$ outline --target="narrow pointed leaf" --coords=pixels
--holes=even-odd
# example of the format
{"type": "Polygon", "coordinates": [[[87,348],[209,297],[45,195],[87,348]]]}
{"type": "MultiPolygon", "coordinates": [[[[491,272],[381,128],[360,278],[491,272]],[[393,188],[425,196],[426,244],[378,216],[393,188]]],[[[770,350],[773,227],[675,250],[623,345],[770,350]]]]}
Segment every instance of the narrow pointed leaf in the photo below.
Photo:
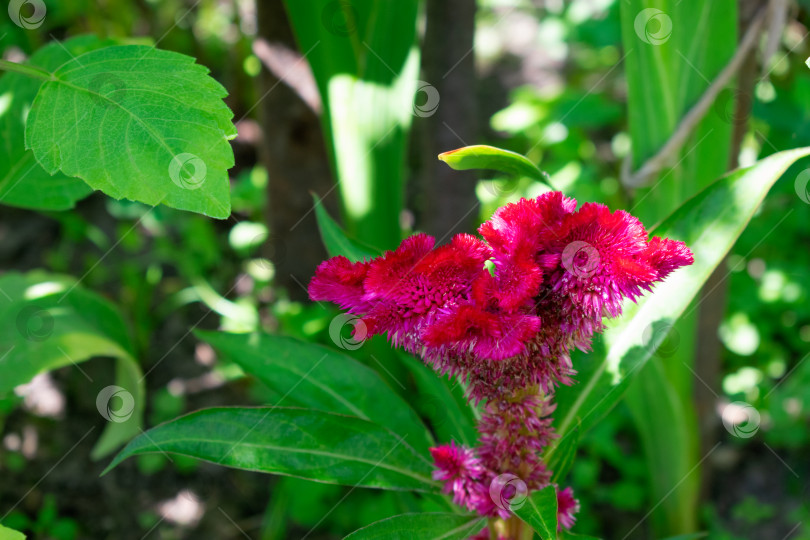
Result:
{"type": "Polygon", "coordinates": [[[472,145],[439,154],[438,158],[446,163],[452,168],[456,170],[483,169],[500,171],[516,177],[528,177],[550,186],[547,175],[526,157],[520,154],[510,151],[486,145],[472,145]]]}
{"type": "Polygon", "coordinates": [[[370,246],[368,246],[350,237],[346,233],[328,213],[319,199],[313,195],[316,217],[322,241],[329,255],[333,257],[341,255],[347,257],[351,262],[356,262],[370,259],[380,255],[380,251],[370,246]]]}
{"type": "Polygon", "coordinates": [[[260,333],[252,334],[231,334],[223,332],[198,332],[199,336],[222,354],[284,397],[277,405],[298,406],[354,416],[380,424],[401,435],[407,436],[408,443],[422,454],[427,455],[432,439],[413,409],[371,369],[350,357],[332,349],[286,337],[260,333]]]}
{"type": "Polygon", "coordinates": [[[395,490],[438,491],[438,486],[431,478],[432,465],[412,449],[407,442],[382,426],[359,418],[313,410],[281,407],[235,408],[207,408],[178,418],[151,429],[131,441],[112,461],[105,473],[129,457],[149,453],[175,453],[234,468],[297,477],[320,482],[395,490]]]}
{"type": "Polygon", "coordinates": [[[514,508],[514,513],[531,526],[538,534],[542,540],[552,540],[557,538],[557,501],[556,490],[553,485],[549,485],[541,490],[531,493],[519,508],[514,508]]]}
{"type": "Polygon", "coordinates": [[[694,265],[678,270],[636,304],[626,304],[624,316],[611,322],[603,337],[608,354],[577,354],[575,360],[579,384],[570,387],[562,386],[555,395],[558,402],[556,427],[562,438],[579,423],[584,432],[617,403],[632,378],[654,352],[654,348],[645,343],[645,335],[671,325],[686,309],[714,269],[718,266],[748,223],[771,187],[794,162],[810,154],[810,147],[773,154],[750,167],[736,171],[718,180],[685,203],[650,234],[685,241],[694,254],[694,265]]]}
{"type": "Polygon", "coordinates": [[[474,516],[445,513],[423,513],[421,514],[404,514],[385,519],[360,529],[345,537],[346,540],[410,540],[416,538],[426,540],[464,540],[481,530],[487,522],[486,518],[474,516]]]}
{"type": "Polygon", "coordinates": [[[233,153],[228,142],[236,133],[231,121],[232,113],[221,99],[227,94],[223,87],[208,75],[208,70],[187,56],[140,45],[108,47],[83,54],[61,65],[40,88],[26,125],[26,146],[31,149],[40,165],[50,174],[60,171],[68,176],[80,177],[89,185],[117,199],[125,198],[153,205],[162,203],[175,208],[197,212],[218,218],[226,218],[230,213],[228,169],[233,166],[233,153]]]}

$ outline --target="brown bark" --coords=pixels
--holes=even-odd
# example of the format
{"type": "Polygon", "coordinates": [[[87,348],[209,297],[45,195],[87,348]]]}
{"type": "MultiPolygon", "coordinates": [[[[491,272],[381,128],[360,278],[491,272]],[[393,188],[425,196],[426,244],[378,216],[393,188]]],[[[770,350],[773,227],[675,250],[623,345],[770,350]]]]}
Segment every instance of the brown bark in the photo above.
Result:
{"type": "Polygon", "coordinates": [[[305,286],[314,272],[315,267],[327,255],[321,243],[314,214],[310,192],[328,193],[332,184],[329,163],[319,119],[310,106],[301,97],[302,85],[310,84],[300,76],[301,68],[309,68],[304,62],[291,62],[285,60],[297,49],[292,31],[282,0],[264,0],[257,3],[258,30],[259,36],[269,51],[288,51],[277,55],[280,63],[264,62],[260,78],[259,103],[259,115],[263,137],[260,147],[260,157],[268,172],[268,200],[266,221],[271,231],[266,253],[276,267],[276,283],[288,289],[292,299],[306,299],[305,286]]]}
{"type": "MultiPolygon", "coordinates": [[[[469,171],[454,171],[436,158],[439,153],[477,142],[476,76],[473,50],[476,4],[475,0],[426,0],[427,20],[423,52],[423,65],[426,82],[437,88],[440,98],[438,109],[432,116],[416,119],[415,132],[421,144],[420,151],[422,164],[419,201],[419,228],[436,236],[443,243],[454,233],[470,231],[476,223],[478,204],[475,194],[476,173],[469,171]]],[[[417,101],[425,96],[416,95],[417,101]]]]}

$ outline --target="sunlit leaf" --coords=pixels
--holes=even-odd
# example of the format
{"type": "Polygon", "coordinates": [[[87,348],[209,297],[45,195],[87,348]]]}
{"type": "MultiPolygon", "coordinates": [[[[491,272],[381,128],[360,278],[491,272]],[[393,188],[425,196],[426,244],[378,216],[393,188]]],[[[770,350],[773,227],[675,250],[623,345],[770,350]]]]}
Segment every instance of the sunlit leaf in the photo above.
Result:
{"type": "Polygon", "coordinates": [[[486,145],[475,145],[461,148],[439,154],[438,158],[446,163],[452,168],[456,170],[483,169],[494,170],[506,173],[515,177],[527,177],[549,185],[548,176],[526,157],[514,152],[486,145]]]}

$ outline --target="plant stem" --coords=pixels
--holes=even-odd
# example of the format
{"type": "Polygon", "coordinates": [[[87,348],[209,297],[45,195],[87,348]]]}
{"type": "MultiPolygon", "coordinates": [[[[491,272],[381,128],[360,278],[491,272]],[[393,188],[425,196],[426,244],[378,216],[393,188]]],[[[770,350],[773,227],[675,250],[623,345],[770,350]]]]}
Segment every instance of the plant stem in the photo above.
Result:
{"type": "Polygon", "coordinates": [[[48,72],[31,66],[12,62],[0,59],[0,71],[15,72],[30,77],[48,81],[52,79],[52,75],[48,72]]]}

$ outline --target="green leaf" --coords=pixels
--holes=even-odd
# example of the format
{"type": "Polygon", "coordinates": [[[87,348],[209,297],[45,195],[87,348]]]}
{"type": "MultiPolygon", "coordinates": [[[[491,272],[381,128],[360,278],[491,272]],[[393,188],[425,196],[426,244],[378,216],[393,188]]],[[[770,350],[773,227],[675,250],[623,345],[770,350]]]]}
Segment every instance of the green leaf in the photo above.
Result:
{"type": "Polygon", "coordinates": [[[3,526],[4,525],[0,524],[0,540],[25,540],[26,536],[22,533],[3,526]]]}
{"type": "Polygon", "coordinates": [[[232,334],[221,332],[197,332],[198,336],[213,346],[228,359],[240,365],[245,371],[258,377],[261,381],[284,397],[278,404],[298,406],[349,415],[378,423],[407,438],[408,444],[426,456],[433,441],[425,427],[411,408],[399,395],[389,388],[376,372],[350,357],[332,349],[286,337],[260,333],[252,334],[232,334]]]}
{"type": "MultiPolygon", "coordinates": [[[[92,188],[80,179],[70,177],[58,172],[51,176],[36,162],[33,152],[25,148],[25,124],[28,113],[43,81],[17,73],[7,73],[0,78],[0,132],[3,142],[0,146],[0,202],[7,205],[42,210],[65,210],[73,207],[76,202],[92,192],[92,188]]],[[[107,44],[94,36],[81,36],[61,43],[51,42],[31,56],[27,63],[51,72],[73,57],[107,44]]]]}
{"type": "Polygon", "coordinates": [[[548,467],[552,472],[552,483],[559,483],[563,482],[575,459],[579,441],[580,429],[577,427],[571,430],[557,442],[557,450],[551,455],[551,459],[547,461],[548,467]]]}
{"type": "Polygon", "coordinates": [[[326,140],[341,197],[344,225],[350,234],[372,245],[388,248],[397,245],[401,239],[399,220],[403,205],[407,142],[413,117],[431,115],[431,110],[420,109],[415,103],[415,95],[418,90],[428,93],[435,88],[418,81],[420,58],[417,28],[421,2],[417,0],[401,0],[394,2],[381,2],[374,0],[285,0],[285,6],[301,52],[311,67],[323,101],[322,118],[326,140]]]}
{"type": "Polygon", "coordinates": [[[483,169],[495,170],[509,174],[516,177],[528,177],[550,186],[548,176],[526,157],[514,152],[486,145],[472,145],[439,154],[438,158],[446,163],[452,168],[456,170],[483,169]]]}
{"type": "Polygon", "coordinates": [[[197,212],[218,218],[227,218],[230,213],[228,169],[233,166],[233,154],[228,141],[237,134],[231,121],[232,113],[221,99],[227,94],[223,87],[208,75],[208,70],[187,56],[140,45],[108,47],[83,54],[61,65],[41,87],[28,118],[26,129],[26,145],[47,172],[80,177],[89,185],[117,199],[125,198],[153,205],[162,203],[175,208],[197,212]]]}
{"type": "Polygon", "coordinates": [[[750,220],[771,187],[789,167],[800,158],[810,155],[809,147],[774,154],[750,167],[738,170],[718,180],[683,205],[651,233],[656,235],[685,241],[694,254],[694,264],[676,271],[663,283],[657,285],[653,293],[639,300],[638,304],[626,304],[624,315],[610,324],[603,337],[608,353],[577,354],[574,364],[579,372],[577,385],[559,388],[556,394],[558,404],[556,429],[562,438],[578,425],[585,432],[616,404],[632,379],[654,352],[654,347],[645,344],[645,336],[671,324],[682,314],[715,268],[719,265],[750,220]]]}
{"type": "Polygon", "coordinates": [[[428,418],[440,442],[445,443],[455,441],[469,447],[476,445],[478,435],[475,426],[475,420],[473,412],[464,395],[464,389],[461,383],[451,379],[447,376],[440,376],[418,359],[409,354],[402,353],[398,356],[413,376],[419,393],[412,402],[417,409],[428,418]]]}
{"type": "Polygon", "coordinates": [[[531,493],[522,505],[513,509],[514,513],[531,526],[540,536],[541,540],[549,540],[557,538],[557,502],[556,489],[553,485],[549,485],[541,490],[531,493]]]}
{"type": "Polygon", "coordinates": [[[438,486],[431,478],[432,465],[409,446],[408,442],[380,425],[353,417],[307,409],[276,407],[242,408],[207,408],[178,418],[151,429],[131,441],[115,458],[104,474],[131,456],[157,452],[175,453],[234,468],[303,478],[320,482],[396,490],[436,491],[438,486]]]}
{"type": "Polygon", "coordinates": [[[380,255],[380,250],[366,245],[354,239],[350,238],[347,234],[331,217],[323,206],[320,200],[317,196],[313,195],[316,217],[322,241],[327,250],[328,254],[333,257],[341,255],[347,257],[350,261],[355,262],[371,259],[380,255]]]}
{"type": "Polygon", "coordinates": [[[110,452],[140,431],[143,407],[145,401],[142,377],[125,324],[115,307],[100,297],[81,288],[73,278],[35,271],[27,274],[9,273],[0,277],[0,362],[0,396],[29,381],[38,374],[61,367],[78,364],[96,357],[116,358],[116,388],[98,403],[101,416],[107,416],[108,423],[103,434],[93,450],[92,457],[99,458],[110,452]],[[109,401],[117,395],[123,404],[117,410],[109,401]]]}
{"type": "Polygon", "coordinates": [[[675,536],[669,537],[661,540],[698,540],[696,539],[704,538],[708,536],[708,532],[704,532],[692,533],[675,536]]]}
{"type": "Polygon", "coordinates": [[[360,529],[345,537],[346,540],[373,540],[377,539],[408,540],[415,538],[427,540],[463,540],[473,535],[482,529],[487,523],[487,519],[478,516],[462,515],[446,513],[423,513],[421,514],[404,514],[385,519],[360,529]]]}

